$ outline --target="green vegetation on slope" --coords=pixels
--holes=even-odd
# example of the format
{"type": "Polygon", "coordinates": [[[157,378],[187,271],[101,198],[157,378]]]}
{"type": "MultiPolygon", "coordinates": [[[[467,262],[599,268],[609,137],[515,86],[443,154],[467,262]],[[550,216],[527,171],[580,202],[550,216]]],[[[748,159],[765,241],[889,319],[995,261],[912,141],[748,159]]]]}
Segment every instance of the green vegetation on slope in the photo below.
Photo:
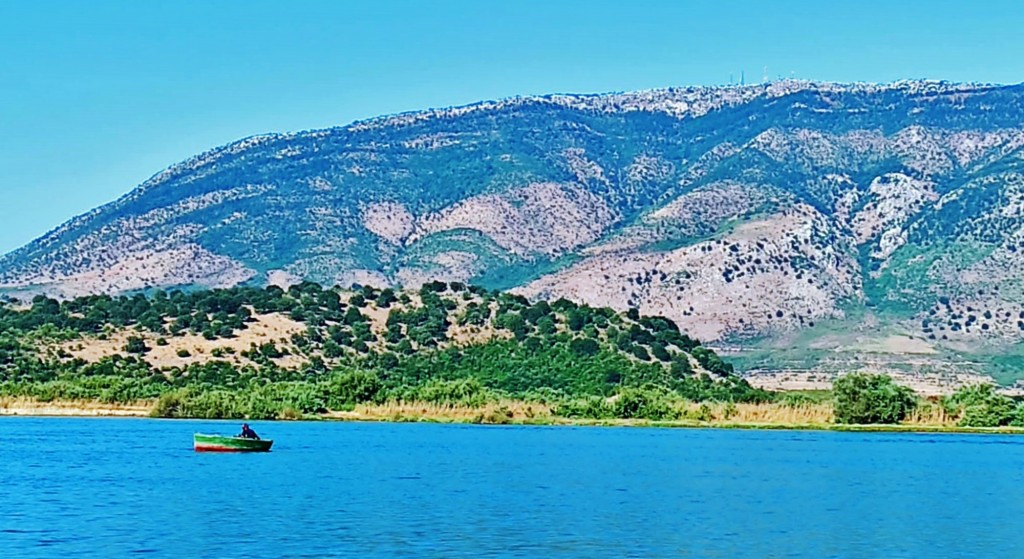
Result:
{"type": "MultiPolygon", "coordinates": [[[[346,409],[363,402],[418,401],[457,405],[476,405],[505,398],[544,402],[567,416],[668,418],[674,408],[666,403],[679,400],[747,402],[768,400],[771,394],[752,388],[713,352],[679,331],[672,320],[579,305],[567,300],[530,302],[523,297],[456,283],[431,282],[414,293],[364,287],[349,291],[305,282],[285,290],[275,287],[165,293],[124,297],[93,296],[62,302],[38,296],[26,309],[9,304],[0,308],[0,396],[24,396],[40,400],[93,400],[119,402],[159,399],[157,414],[170,417],[275,417],[346,409]],[[212,341],[240,336],[258,316],[277,312],[306,326],[285,344],[272,340],[255,343],[232,359],[215,349],[208,360],[156,367],[145,358],[154,345],[165,345],[191,333],[212,341]],[[65,351],[65,344],[108,338],[125,331],[131,332],[120,353],[88,361],[65,351]]],[[[178,357],[185,357],[189,350],[178,348],[178,357]]]]}

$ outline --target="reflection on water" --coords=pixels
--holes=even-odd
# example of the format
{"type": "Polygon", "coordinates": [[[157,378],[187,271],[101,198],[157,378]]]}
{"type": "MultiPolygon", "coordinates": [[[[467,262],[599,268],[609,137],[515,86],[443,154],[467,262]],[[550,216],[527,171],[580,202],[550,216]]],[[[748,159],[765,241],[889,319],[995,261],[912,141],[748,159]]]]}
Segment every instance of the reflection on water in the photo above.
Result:
{"type": "Polygon", "coordinates": [[[138,554],[167,557],[725,557],[1024,557],[1024,538],[1016,520],[1024,516],[1024,439],[1005,436],[611,428],[445,426],[425,424],[274,423],[253,426],[262,435],[277,441],[269,454],[198,454],[191,451],[192,432],[237,432],[235,423],[114,419],[0,418],[0,557],[120,557],[138,554]]]}

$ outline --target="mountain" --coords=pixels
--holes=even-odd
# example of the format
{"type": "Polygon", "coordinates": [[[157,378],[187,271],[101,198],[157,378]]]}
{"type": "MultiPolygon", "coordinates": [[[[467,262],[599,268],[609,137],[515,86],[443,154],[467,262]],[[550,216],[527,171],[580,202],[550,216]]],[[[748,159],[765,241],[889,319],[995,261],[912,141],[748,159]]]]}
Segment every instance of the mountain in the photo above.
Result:
{"type": "Polygon", "coordinates": [[[736,362],[749,369],[832,371],[847,368],[909,368],[947,375],[978,371],[1010,382],[1024,361],[1019,350],[1024,331],[1021,260],[1024,256],[1024,87],[910,81],[884,85],[781,81],[756,86],[670,89],[630,93],[528,97],[384,117],[328,130],[255,136],[200,155],[157,174],[121,199],[83,215],[0,260],[0,288],[7,294],[129,292],[159,287],[286,283],[309,279],[328,284],[417,285],[434,278],[513,290],[530,298],[567,299],[672,318],[686,332],[737,352],[736,362]]]}

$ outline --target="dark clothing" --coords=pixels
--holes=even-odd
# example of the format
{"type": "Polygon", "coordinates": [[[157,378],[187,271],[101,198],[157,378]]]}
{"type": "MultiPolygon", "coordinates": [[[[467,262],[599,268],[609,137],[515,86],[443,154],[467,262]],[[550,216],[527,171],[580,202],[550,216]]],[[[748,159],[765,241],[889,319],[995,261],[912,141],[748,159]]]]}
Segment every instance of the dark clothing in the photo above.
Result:
{"type": "Polygon", "coordinates": [[[242,438],[255,439],[259,440],[260,438],[255,431],[248,427],[243,427],[242,432],[237,436],[242,438]]]}

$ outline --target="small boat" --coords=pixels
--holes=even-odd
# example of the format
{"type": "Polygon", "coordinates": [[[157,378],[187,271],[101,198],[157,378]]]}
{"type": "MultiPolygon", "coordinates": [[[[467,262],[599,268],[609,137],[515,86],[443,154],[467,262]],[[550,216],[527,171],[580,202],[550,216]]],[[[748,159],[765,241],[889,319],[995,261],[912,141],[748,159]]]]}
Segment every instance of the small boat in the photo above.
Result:
{"type": "Polygon", "coordinates": [[[194,436],[194,450],[198,452],[268,452],[273,444],[272,440],[246,438],[240,437],[233,437],[195,433],[194,436]]]}

